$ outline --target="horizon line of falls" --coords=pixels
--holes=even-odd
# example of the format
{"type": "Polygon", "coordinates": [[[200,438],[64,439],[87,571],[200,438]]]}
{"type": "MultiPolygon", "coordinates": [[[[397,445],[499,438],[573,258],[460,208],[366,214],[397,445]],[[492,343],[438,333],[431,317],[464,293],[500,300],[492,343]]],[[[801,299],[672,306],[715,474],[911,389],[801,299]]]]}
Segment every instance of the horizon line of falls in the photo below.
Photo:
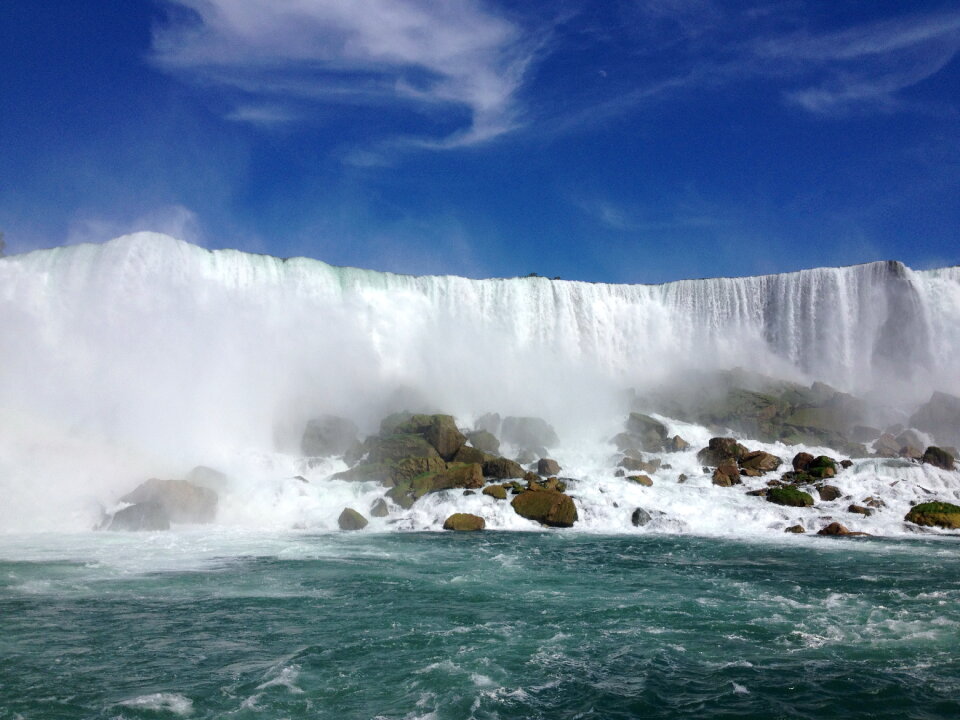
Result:
{"type": "Polygon", "coordinates": [[[682,385],[689,373],[736,367],[798,381],[822,380],[843,390],[876,394],[889,403],[919,404],[936,389],[960,395],[960,267],[918,272],[892,261],[757,277],[679,281],[662,285],[614,285],[529,278],[473,280],[456,277],[417,277],[338,267],[303,258],[285,260],[229,250],[210,251],[159,234],[139,233],[108,242],[37,251],[0,260],[0,487],[26,483],[55,485],[60,476],[93,489],[119,485],[122,472],[160,474],[249,452],[295,452],[306,419],[322,413],[346,414],[369,432],[386,412],[401,409],[437,409],[467,420],[487,411],[545,417],[555,424],[563,442],[588,432],[598,435],[623,420],[623,390],[682,385]]]}

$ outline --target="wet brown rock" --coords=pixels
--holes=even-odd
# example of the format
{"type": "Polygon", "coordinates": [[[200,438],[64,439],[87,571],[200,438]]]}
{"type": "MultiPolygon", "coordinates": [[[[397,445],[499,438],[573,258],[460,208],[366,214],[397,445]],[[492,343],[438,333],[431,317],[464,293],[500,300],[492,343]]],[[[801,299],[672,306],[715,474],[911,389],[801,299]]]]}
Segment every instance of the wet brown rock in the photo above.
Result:
{"type": "Polygon", "coordinates": [[[485,520],[481,517],[467,513],[455,513],[447,518],[443,525],[443,530],[466,532],[473,531],[477,531],[485,529],[485,520]]]}

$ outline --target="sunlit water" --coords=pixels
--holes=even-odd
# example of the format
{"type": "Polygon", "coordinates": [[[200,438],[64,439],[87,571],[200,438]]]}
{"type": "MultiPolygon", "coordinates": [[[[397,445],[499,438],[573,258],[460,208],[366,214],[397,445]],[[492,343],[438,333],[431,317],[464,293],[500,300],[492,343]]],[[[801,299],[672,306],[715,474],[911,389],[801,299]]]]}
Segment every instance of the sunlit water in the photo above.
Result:
{"type": "Polygon", "coordinates": [[[674,535],[608,536],[563,532],[520,533],[266,534],[221,530],[201,532],[0,537],[0,718],[525,718],[828,717],[949,718],[960,716],[960,547],[955,538],[889,539],[786,538],[758,543],[674,535]]]}

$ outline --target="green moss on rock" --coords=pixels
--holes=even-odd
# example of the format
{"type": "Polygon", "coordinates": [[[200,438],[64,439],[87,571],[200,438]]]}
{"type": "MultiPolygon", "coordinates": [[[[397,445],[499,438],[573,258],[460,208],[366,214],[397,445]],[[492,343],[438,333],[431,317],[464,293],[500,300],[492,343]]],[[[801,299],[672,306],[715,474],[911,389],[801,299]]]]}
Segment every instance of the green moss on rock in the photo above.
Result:
{"type": "Polygon", "coordinates": [[[923,526],[940,527],[948,529],[960,529],[960,506],[943,502],[929,502],[916,505],[906,514],[905,520],[923,526]]]}
{"type": "Polygon", "coordinates": [[[802,507],[812,506],[814,503],[812,496],[791,486],[770,488],[766,496],[766,501],[783,506],[802,507]]]}

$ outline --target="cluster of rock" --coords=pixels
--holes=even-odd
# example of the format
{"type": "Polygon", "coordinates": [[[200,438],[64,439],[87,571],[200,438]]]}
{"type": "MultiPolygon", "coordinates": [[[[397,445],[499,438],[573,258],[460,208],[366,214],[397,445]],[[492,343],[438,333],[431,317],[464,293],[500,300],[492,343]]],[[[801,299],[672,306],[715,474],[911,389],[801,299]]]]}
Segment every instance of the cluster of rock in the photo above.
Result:
{"type": "MultiPolygon", "coordinates": [[[[376,482],[387,488],[385,495],[374,503],[370,514],[382,516],[389,514],[388,500],[399,508],[408,509],[427,494],[462,488],[466,494],[483,488],[483,494],[505,501],[508,492],[515,494],[511,506],[517,514],[550,527],[570,527],[577,521],[577,511],[573,499],[565,493],[566,485],[556,477],[561,467],[547,455],[546,446],[558,443],[556,431],[540,418],[509,417],[502,420],[495,414],[483,416],[473,431],[464,434],[450,415],[397,413],[382,419],[379,433],[345,448],[349,426],[327,416],[308,423],[302,446],[314,450],[323,449],[331,455],[340,450],[352,468],[334,475],[332,479],[376,482]],[[521,457],[538,454],[536,472],[524,469],[520,462],[497,455],[501,443],[493,430],[501,432],[504,440],[521,449],[521,457]]],[[[447,529],[482,529],[482,519],[467,520],[467,514],[457,513],[444,523],[447,529]]],[[[366,525],[366,519],[358,511],[347,508],[338,521],[341,529],[359,529],[366,525]]]]}
{"type": "Polygon", "coordinates": [[[864,443],[874,443],[874,454],[883,457],[907,457],[919,459],[926,444],[916,431],[933,436],[940,445],[956,456],[955,446],[960,445],[960,398],[938,391],[908,419],[909,427],[895,423],[882,429],[870,423],[890,414],[889,409],[879,408],[856,396],[839,391],[822,382],[814,382],[809,387],[739,370],[705,373],[700,377],[688,378],[685,388],[670,388],[658,393],[649,393],[634,401],[638,407],[650,409],[667,416],[702,425],[721,433],[730,431],[762,441],[826,446],[852,457],[865,457],[872,455],[864,443]]]}
{"type": "MultiPolygon", "coordinates": [[[[183,479],[168,480],[150,479],[120,498],[118,502],[130,504],[104,517],[98,529],[117,531],[156,531],[169,529],[171,523],[202,524],[214,522],[219,496],[214,490],[183,479]]],[[[220,474],[207,469],[197,469],[212,473],[220,474]]],[[[192,474],[198,474],[196,469],[192,474]]]]}

